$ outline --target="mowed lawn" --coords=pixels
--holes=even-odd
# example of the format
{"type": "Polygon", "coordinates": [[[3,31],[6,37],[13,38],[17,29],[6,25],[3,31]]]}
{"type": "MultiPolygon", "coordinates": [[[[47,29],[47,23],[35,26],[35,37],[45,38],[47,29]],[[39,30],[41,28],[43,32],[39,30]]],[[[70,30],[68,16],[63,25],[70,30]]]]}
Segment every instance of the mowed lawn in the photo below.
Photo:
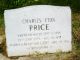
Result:
{"type": "MultiPolygon", "coordinates": [[[[35,55],[39,59],[39,58],[43,57],[43,56],[50,57],[50,56],[55,56],[54,58],[55,58],[55,60],[80,60],[80,13],[76,13],[74,12],[72,13],[72,51],[71,52],[64,53],[64,52],[57,52],[53,54],[45,53],[45,54],[39,54],[38,52],[37,55],[35,55]]],[[[4,31],[5,31],[4,18],[2,14],[0,15],[0,36],[5,36],[5,32],[4,31]]],[[[1,44],[0,45],[3,45],[2,47],[4,47],[5,42],[4,42],[1,44]]],[[[4,53],[4,51],[0,52],[0,53],[4,53]]],[[[29,57],[34,57],[33,55],[29,57]]],[[[4,37],[5,38],[5,37],[4,37]]],[[[6,39],[5,39],[6,40],[6,39]]],[[[4,49],[3,50],[4,50],[4,49]]]]}

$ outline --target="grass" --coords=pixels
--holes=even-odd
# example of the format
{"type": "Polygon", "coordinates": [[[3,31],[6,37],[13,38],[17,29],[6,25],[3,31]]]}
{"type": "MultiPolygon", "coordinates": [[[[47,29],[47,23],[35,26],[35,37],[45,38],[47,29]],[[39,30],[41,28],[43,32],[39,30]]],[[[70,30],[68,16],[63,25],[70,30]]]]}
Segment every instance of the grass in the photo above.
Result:
{"type": "MultiPolygon", "coordinates": [[[[28,57],[32,58],[32,59],[37,58],[37,60],[41,60],[41,58],[44,58],[44,57],[47,58],[47,57],[54,57],[54,60],[80,60],[80,13],[74,13],[74,12],[72,13],[72,36],[74,37],[72,38],[72,46],[73,47],[71,52],[66,52],[66,53],[65,52],[58,52],[53,54],[45,53],[45,54],[40,54],[40,53],[34,54],[34,55],[29,55],[28,57]]],[[[0,36],[5,36],[4,30],[5,28],[4,28],[4,19],[3,19],[3,15],[0,15],[0,36]]],[[[2,45],[0,45],[1,47],[3,47],[4,50],[5,43],[3,42],[2,45]]],[[[5,52],[3,51],[3,52],[5,52]]],[[[5,40],[5,39],[4,39],[5,40]]],[[[2,52],[1,52],[2,53],[2,52]]],[[[5,54],[5,53],[4,54],[5,54]]]]}
{"type": "Polygon", "coordinates": [[[4,23],[3,14],[0,14],[0,35],[3,35],[4,33],[4,23]]]}

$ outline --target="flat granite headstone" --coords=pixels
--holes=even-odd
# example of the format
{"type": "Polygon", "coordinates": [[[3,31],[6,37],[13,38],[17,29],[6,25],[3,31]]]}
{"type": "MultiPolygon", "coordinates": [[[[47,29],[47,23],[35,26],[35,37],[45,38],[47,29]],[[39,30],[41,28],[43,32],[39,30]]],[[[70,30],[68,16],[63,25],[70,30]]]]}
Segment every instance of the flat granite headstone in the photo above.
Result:
{"type": "Polygon", "coordinates": [[[71,40],[71,11],[69,7],[65,6],[66,7],[62,6],[58,6],[42,5],[35,5],[33,6],[29,6],[16,9],[6,10],[4,12],[5,28],[6,38],[7,52],[9,57],[12,56],[21,56],[25,55],[34,54],[37,52],[40,53],[46,53],[46,52],[50,53],[54,53],[58,51],[66,52],[71,51],[72,47],[71,40]]]}

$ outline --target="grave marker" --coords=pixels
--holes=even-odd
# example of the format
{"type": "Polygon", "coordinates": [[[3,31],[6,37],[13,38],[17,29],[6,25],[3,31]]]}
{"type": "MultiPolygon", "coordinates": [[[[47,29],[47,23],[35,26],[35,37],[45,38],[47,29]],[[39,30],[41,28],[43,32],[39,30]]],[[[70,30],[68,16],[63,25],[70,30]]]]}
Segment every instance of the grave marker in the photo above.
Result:
{"type": "Polygon", "coordinates": [[[48,52],[49,53],[53,53],[59,51],[61,51],[66,52],[71,51],[72,46],[71,43],[71,11],[69,7],[54,6],[46,5],[35,5],[33,6],[29,6],[21,8],[8,10],[5,10],[4,14],[5,24],[6,41],[7,46],[7,50],[8,56],[19,56],[32,54],[36,52],[44,53],[48,52]]]}

